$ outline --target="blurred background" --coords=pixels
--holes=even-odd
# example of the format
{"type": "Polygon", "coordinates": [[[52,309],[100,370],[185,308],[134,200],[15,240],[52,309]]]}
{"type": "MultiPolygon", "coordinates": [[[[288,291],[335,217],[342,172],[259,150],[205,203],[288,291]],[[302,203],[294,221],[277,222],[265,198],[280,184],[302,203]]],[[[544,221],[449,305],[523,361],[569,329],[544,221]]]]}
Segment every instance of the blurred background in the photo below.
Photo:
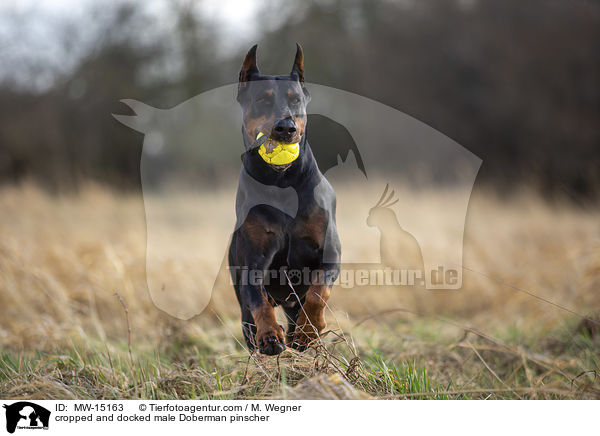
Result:
{"type": "MultiPolygon", "coordinates": [[[[287,384],[334,370],[375,397],[397,398],[407,394],[458,391],[452,398],[600,398],[600,133],[600,0],[439,0],[187,1],[0,0],[0,398],[265,398],[279,395],[287,384]],[[290,71],[297,41],[304,47],[306,80],[315,88],[339,89],[380,102],[427,124],[483,159],[473,192],[448,184],[418,188],[404,182],[423,168],[402,167],[405,180],[388,180],[398,198],[395,215],[370,215],[388,179],[356,177],[354,184],[326,173],[335,188],[343,257],[366,254],[381,259],[381,266],[395,266],[407,251],[401,236],[417,223],[441,254],[463,257],[462,290],[426,290],[418,286],[335,286],[326,315],[332,332],[324,341],[341,367],[323,366],[318,353],[286,353],[281,360],[286,376],[271,380],[281,361],[271,360],[271,371],[249,361],[241,335],[239,308],[229,282],[215,280],[215,272],[226,267],[227,242],[235,219],[234,194],[240,167],[232,178],[216,164],[233,146],[242,149],[240,126],[226,123],[240,143],[218,140],[218,135],[201,138],[217,145],[209,159],[198,159],[198,136],[169,123],[191,146],[174,161],[156,159],[180,175],[183,161],[196,172],[196,183],[168,192],[141,186],[140,163],[153,154],[148,137],[118,122],[111,114],[133,115],[134,111],[120,99],[132,99],[167,111],[174,119],[196,125],[197,116],[178,116],[184,103],[206,91],[232,90],[227,100],[239,115],[233,95],[243,55],[257,42],[260,72],[277,75],[290,71]],[[211,294],[206,310],[188,322],[185,314],[164,311],[165,307],[194,308],[201,295],[211,294]],[[387,250],[381,250],[385,235],[395,237],[387,250]],[[459,233],[453,232],[452,217],[459,217],[459,233]],[[356,356],[360,357],[360,376],[354,377],[356,356]]],[[[213,131],[226,119],[199,98],[197,108],[209,106],[213,131]]],[[[322,143],[333,144],[340,128],[321,131],[322,143]]],[[[424,143],[400,126],[397,134],[406,142],[424,143]]],[[[447,168],[449,159],[441,153],[434,154],[447,168]]],[[[368,170],[389,156],[382,152],[368,170]]],[[[366,105],[372,120],[379,116],[366,105]]],[[[360,117],[360,125],[374,126],[360,117]]]]}
{"type": "Polygon", "coordinates": [[[363,95],[409,114],[445,134],[484,160],[477,182],[507,194],[522,186],[534,187],[547,198],[565,197],[579,203],[596,202],[600,193],[600,2],[583,0],[504,0],[416,0],[348,1],[326,0],[297,2],[271,1],[258,2],[166,0],[93,2],[68,0],[44,1],[4,0],[0,6],[0,182],[9,184],[32,180],[51,190],[68,190],[90,180],[127,190],[139,190],[142,136],[113,120],[111,113],[132,113],[119,99],[132,98],[156,107],[169,108],[210,89],[235,82],[243,54],[252,44],[259,42],[259,66],[266,75],[289,71],[296,41],[304,45],[306,80],[363,95]]]}

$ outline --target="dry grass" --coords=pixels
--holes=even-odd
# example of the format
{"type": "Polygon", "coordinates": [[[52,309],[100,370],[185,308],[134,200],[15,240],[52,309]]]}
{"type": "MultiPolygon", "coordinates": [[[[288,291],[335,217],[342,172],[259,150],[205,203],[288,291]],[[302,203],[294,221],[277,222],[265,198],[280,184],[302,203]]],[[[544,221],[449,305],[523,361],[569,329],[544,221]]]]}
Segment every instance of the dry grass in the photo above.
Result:
{"type": "MultiPolygon", "coordinates": [[[[186,322],[172,317],[157,309],[147,292],[145,268],[146,232],[142,197],[117,193],[95,186],[85,187],[78,195],[52,196],[28,185],[0,190],[0,398],[251,398],[312,396],[306,392],[327,390],[322,374],[337,374],[359,391],[381,398],[600,398],[600,339],[594,323],[578,331],[580,318],[475,272],[465,271],[462,291],[433,291],[411,288],[333,289],[328,316],[330,331],[319,346],[302,354],[287,350],[279,359],[249,355],[240,344],[239,312],[232,288],[218,288],[204,313],[186,322]],[[128,322],[117,292],[128,309],[131,332],[131,361],[128,348],[128,322]]],[[[529,192],[505,201],[487,193],[475,193],[471,200],[464,244],[464,265],[586,315],[600,312],[600,210],[578,210],[566,204],[548,205],[529,192]]],[[[150,279],[165,280],[171,293],[185,303],[187,289],[211,289],[212,277],[205,265],[224,256],[223,240],[216,231],[211,244],[202,248],[182,245],[204,229],[194,220],[175,225],[177,248],[190,253],[185,264],[166,263],[150,272],[150,279]]],[[[230,215],[231,201],[218,193],[203,193],[205,202],[230,215]]],[[[426,207],[451,193],[401,193],[426,207]]],[[[155,204],[164,204],[165,210],[187,206],[190,197],[183,194],[175,198],[154,198],[155,204]]]]}

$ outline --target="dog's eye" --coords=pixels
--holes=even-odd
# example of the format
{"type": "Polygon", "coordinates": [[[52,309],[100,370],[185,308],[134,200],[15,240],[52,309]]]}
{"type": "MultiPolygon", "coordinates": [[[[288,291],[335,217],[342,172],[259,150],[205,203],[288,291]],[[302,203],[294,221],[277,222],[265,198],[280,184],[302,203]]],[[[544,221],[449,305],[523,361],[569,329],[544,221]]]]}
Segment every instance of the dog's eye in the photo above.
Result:
{"type": "Polygon", "coordinates": [[[299,97],[295,96],[293,97],[291,97],[290,102],[292,104],[299,104],[301,101],[299,97]]]}
{"type": "Polygon", "coordinates": [[[273,103],[273,99],[270,97],[266,96],[264,97],[260,97],[257,101],[258,104],[263,105],[270,105],[273,103]]]}

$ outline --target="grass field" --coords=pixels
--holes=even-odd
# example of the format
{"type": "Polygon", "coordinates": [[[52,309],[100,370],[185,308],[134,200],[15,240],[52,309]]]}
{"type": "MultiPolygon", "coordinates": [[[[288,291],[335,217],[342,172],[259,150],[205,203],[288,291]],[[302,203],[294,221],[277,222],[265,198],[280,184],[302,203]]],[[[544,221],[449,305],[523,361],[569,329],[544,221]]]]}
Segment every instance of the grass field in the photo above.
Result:
{"type": "MultiPolygon", "coordinates": [[[[463,290],[458,291],[429,291],[411,288],[379,288],[333,289],[327,316],[329,330],[320,344],[304,353],[287,350],[278,358],[249,354],[242,345],[238,306],[231,288],[216,293],[204,313],[188,321],[173,318],[155,307],[147,291],[145,268],[146,232],[142,196],[116,193],[98,186],[83,187],[78,194],[52,196],[31,185],[0,189],[0,398],[66,399],[319,398],[500,399],[504,398],[561,399],[600,398],[600,214],[597,208],[580,209],[561,202],[547,204],[530,191],[507,199],[477,190],[472,197],[465,234],[463,290]],[[540,298],[590,317],[587,321],[540,298]]],[[[214,246],[203,247],[189,265],[169,265],[151,273],[168,279],[170,289],[212,286],[212,278],[203,266],[203,256],[224,256],[222,241],[215,238],[214,246]]],[[[228,214],[230,201],[213,192],[204,194],[208,203],[228,214]]],[[[199,229],[197,224],[189,223],[176,227],[183,239],[199,229]]],[[[154,200],[168,209],[177,201],[185,205],[186,196],[154,200]]],[[[440,193],[418,194],[426,202],[440,193]]]]}

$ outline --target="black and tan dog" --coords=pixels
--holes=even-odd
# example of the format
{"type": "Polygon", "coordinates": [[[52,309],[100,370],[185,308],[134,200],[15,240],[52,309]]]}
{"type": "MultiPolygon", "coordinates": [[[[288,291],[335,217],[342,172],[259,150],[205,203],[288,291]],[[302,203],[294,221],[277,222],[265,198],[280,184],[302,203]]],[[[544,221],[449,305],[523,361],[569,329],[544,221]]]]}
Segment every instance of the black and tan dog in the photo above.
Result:
{"type": "Polygon", "coordinates": [[[281,353],[287,345],[302,350],[325,329],[325,310],[331,287],[339,274],[340,244],[335,224],[335,193],[320,172],[306,137],[306,107],[311,97],[304,85],[303,56],[302,48],[298,45],[292,70],[289,75],[277,76],[262,75],[256,66],[256,44],[247,53],[239,75],[238,100],[242,108],[243,122],[242,132],[246,151],[242,157],[243,166],[237,198],[238,225],[233,235],[229,251],[229,263],[236,294],[241,307],[243,332],[247,346],[252,350],[258,349],[262,354],[273,355],[281,353]],[[288,322],[287,334],[276,320],[274,309],[276,305],[282,305],[288,322]],[[283,200],[278,204],[271,191],[293,193],[291,202],[283,200]],[[288,276],[293,273],[302,280],[292,283],[288,276]],[[264,201],[248,200],[251,196],[268,198],[264,201]],[[284,150],[277,160],[276,152],[284,150]],[[284,203],[293,205],[287,209],[284,203]]]}

